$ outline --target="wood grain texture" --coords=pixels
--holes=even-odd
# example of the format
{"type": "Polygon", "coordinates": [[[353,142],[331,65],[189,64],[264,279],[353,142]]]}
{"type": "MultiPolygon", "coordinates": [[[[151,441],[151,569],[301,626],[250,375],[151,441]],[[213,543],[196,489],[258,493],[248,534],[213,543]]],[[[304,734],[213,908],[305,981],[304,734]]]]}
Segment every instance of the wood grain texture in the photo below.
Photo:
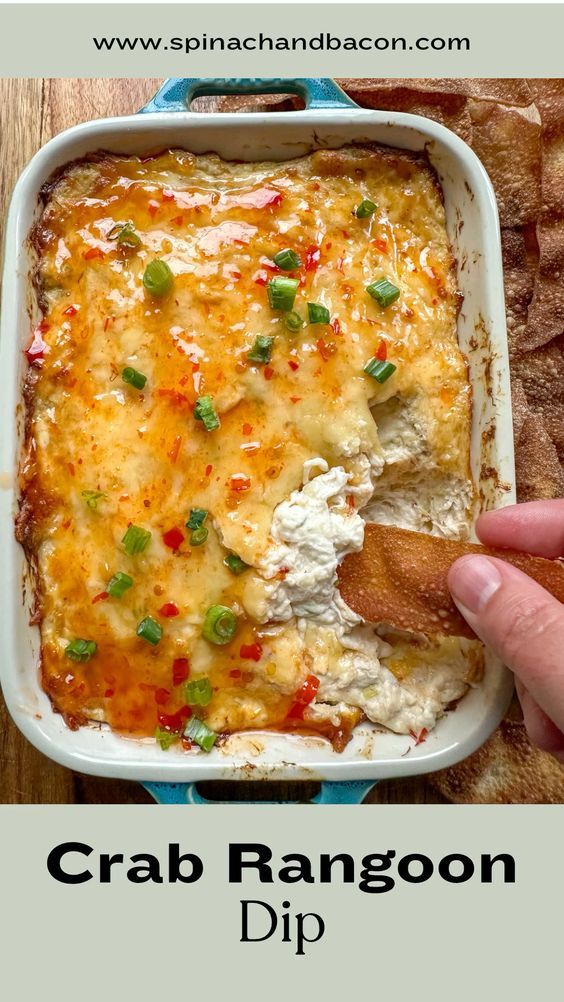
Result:
{"type": "MultiPolygon", "coordinates": [[[[2,243],[5,214],[13,186],[22,169],[37,150],[54,135],[74,125],[91,119],[129,114],[137,111],[157,90],[162,81],[156,79],[54,80],[0,79],[0,239],[2,243]]],[[[55,764],[35,750],[17,730],[0,698],[0,803],[148,803],[152,800],[139,784],[79,775],[55,764]]],[[[366,801],[375,803],[436,803],[444,801],[425,778],[383,782],[373,790],[366,801]]],[[[199,99],[199,110],[214,108],[213,99],[199,99]]],[[[276,784],[281,796],[284,797],[284,784],[276,784]]]]}

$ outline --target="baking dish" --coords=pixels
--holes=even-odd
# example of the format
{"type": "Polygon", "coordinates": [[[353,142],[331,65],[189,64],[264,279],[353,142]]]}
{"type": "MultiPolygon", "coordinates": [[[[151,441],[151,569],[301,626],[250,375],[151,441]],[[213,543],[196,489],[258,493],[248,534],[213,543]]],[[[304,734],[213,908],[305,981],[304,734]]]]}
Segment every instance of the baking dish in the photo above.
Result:
{"type": "MultiPolygon", "coordinates": [[[[496,507],[515,499],[509,381],[498,217],[494,195],[485,171],[470,148],[443,126],[416,116],[358,109],[331,80],[222,81],[181,79],[168,81],[140,115],[89,122],[60,134],[37,153],[17,182],[8,216],[0,346],[0,401],[5,422],[0,451],[0,520],[4,551],[1,577],[6,621],[2,636],[2,686],[8,707],[19,728],[37,748],[62,764],[87,773],[168,784],[189,783],[204,779],[300,779],[333,781],[319,797],[324,803],[340,794],[352,800],[378,778],[419,773],[445,767],[471,753],[491,734],[505,709],[511,686],[508,672],[489,654],[484,682],[466,695],[455,713],[447,714],[423,744],[414,747],[411,738],[375,730],[371,725],[361,725],[345,751],[338,755],[320,738],[275,734],[238,734],[207,756],[164,755],[152,741],[127,740],[105,729],[92,727],[72,732],[52,709],[37,680],[38,628],[29,626],[30,580],[24,557],[13,536],[13,519],[17,504],[16,472],[24,418],[21,389],[26,363],[22,350],[37,312],[29,279],[33,261],[28,236],[39,210],[38,191],[53,171],[72,160],[98,150],[146,155],[168,147],[183,147],[195,153],[214,151],[230,160],[288,159],[317,148],[369,142],[413,150],[426,149],[443,187],[448,231],[457,262],[458,284],[465,298],[459,318],[459,341],[468,359],[473,392],[472,467],[482,507],[496,507]],[[305,110],[280,114],[202,114],[189,111],[190,102],[197,93],[299,92],[305,99],[305,110]],[[362,787],[342,787],[338,781],[363,780],[362,787]]],[[[198,800],[196,788],[150,788],[156,796],[198,800]]]]}

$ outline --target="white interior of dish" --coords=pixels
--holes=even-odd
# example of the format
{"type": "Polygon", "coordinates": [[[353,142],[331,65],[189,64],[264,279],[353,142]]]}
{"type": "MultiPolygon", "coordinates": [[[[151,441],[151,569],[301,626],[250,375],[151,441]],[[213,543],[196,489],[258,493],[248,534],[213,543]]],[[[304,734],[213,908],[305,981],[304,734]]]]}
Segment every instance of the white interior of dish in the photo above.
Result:
{"type": "Polygon", "coordinates": [[[492,656],[488,656],[484,682],[465,697],[455,711],[446,715],[425,742],[414,748],[412,739],[361,725],[343,753],[337,755],[323,739],[271,734],[239,734],[209,755],[190,755],[172,750],[165,754],[151,741],[126,740],[104,728],[90,727],[72,733],[53,710],[38,681],[38,628],[29,626],[29,605],[21,596],[29,579],[24,556],[12,533],[17,501],[15,474],[23,429],[22,381],[27,364],[21,350],[28,338],[33,305],[29,279],[31,260],[27,237],[38,212],[38,190],[56,168],[96,150],[145,154],[177,146],[198,153],[214,151],[224,157],[247,160],[292,158],[316,148],[370,142],[414,150],[426,149],[443,186],[449,237],[453,245],[464,302],[459,319],[459,342],[468,358],[474,397],[471,470],[482,495],[481,507],[495,507],[514,501],[514,473],[509,376],[497,210],[491,185],[478,159],[462,141],[440,125],[412,115],[351,110],[343,111],[216,115],[164,113],[86,123],[58,136],[39,151],[20,178],[13,197],[7,226],[0,348],[0,404],[3,422],[0,443],[0,535],[3,557],[0,570],[2,600],[1,665],[2,686],[10,712],[28,739],[47,755],[72,768],[94,774],[170,782],[217,778],[365,779],[414,774],[444,767],[469,755],[490,735],[504,712],[511,689],[509,674],[492,656]],[[496,481],[482,477],[482,466],[496,469],[496,481]],[[488,432],[488,453],[484,455],[484,432],[488,432]]]}

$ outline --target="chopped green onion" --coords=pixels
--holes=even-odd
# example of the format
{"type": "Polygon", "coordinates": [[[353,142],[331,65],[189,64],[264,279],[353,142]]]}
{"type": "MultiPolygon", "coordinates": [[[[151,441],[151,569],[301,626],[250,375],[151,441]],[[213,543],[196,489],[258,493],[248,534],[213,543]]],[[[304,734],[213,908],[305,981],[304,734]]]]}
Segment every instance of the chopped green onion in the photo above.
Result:
{"type": "Polygon", "coordinates": [[[212,730],[202,721],[196,717],[192,717],[187,724],[184,731],[184,737],[199,745],[202,750],[206,752],[210,752],[214,745],[218,735],[212,730]]]}
{"type": "Polygon", "coordinates": [[[133,579],[128,575],[122,572],[117,572],[110,580],[106,588],[107,593],[112,597],[121,598],[125,592],[133,586],[133,579]]]}
{"type": "Polygon", "coordinates": [[[138,624],[136,632],[137,636],[145,640],[152,645],[157,645],[160,641],[163,634],[163,630],[160,624],[150,617],[146,617],[138,624]]]}
{"type": "Polygon", "coordinates": [[[186,528],[192,529],[196,529],[202,526],[208,514],[208,510],[197,508],[191,509],[189,518],[186,524],[186,528]]]}
{"type": "Polygon", "coordinates": [[[377,380],[381,384],[387,381],[396,370],[397,367],[392,363],[378,360],[375,358],[371,358],[364,367],[364,372],[365,372],[377,380]]]}
{"type": "Polygon", "coordinates": [[[159,259],[155,259],[149,263],[145,269],[143,277],[143,284],[148,293],[152,296],[158,298],[163,297],[169,293],[173,284],[173,274],[167,263],[159,259]]]}
{"type": "Polygon", "coordinates": [[[304,327],[304,321],[301,316],[297,311],[292,310],[285,315],[284,320],[287,330],[292,333],[297,333],[304,327]]]}
{"type": "Polygon", "coordinates": [[[299,284],[299,280],[285,277],[276,277],[267,282],[267,290],[270,307],[274,310],[284,312],[291,311],[293,306],[299,284]]]}
{"type": "Polygon", "coordinates": [[[330,320],[330,312],[325,306],[315,303],[308,303],[308,322],[311,324],[329,324],[330,320]]]}
{"type": "Polygon", "coordinates": [[[135,525],[130,525],[128,528],[121,541],[127,554],[131,556],[135,555],[144,551],[148,544],[151,537],[151,532],[135,525]]]}
{"type": "Polygon", "coordinates": [[[390,305],[398,299],[400,295],[400,290],[387,279],[383,278],[368,286],[366,290],[372,298],[376,300],[380,306],[384,308],[390,305]]]}
{"type": "Polygon", "coordinates": [[[287,271],[292,271],[300,267],[301,261],[297,253],[290,249],[285,249],[274,255],[273,260],[276,265],[282,270],[287,271]]]}
{"type": "Polygon", "coordinates": [[[174,742],[178,739],[178,735],[170,732],[159,726],[155,730],[154,735],[162,750],[168,750],[174,742]]]}
{"type": "Polygon", "coordinates": [[[234,575],[239,575],[249,568],[249,565],[236,554],[232,553],[225,557],[223,563],[234,575]]]}
{"type": "Polygon", "coordinates": [[[108,234],[108,240],[115,240],[119,246],[127,250],[136,249],[141,243],[141,239],[139,235],[136,231],[133,223],[129,221],[126,223],[116,223],[108,234]]]}
{"type": "Polygon", "coordinates": [[[237,618],[230,608],[222,605],[214,605],[207,610],[202,627],[202,635],[210,642],[219,645],[223,645],[229,643],[233,638],[237,630],[237,618]]]}
{"type": "Polygon", "coordinates": [[[207,540],[208,536],[208,530],[205,526],[201,526],[191,532],[190,539],[190,546],[198,546],[203,544],[207,540]]]}
{"type": "Polygon", "coordinates": [[[199,705],[204,706],[208,705],[212,698],[213,692],[209,678],[205,677],[197,679],[191,680],[184,685],[183,690],[185,701],[190,706],[199,705]]]}
{"type": "Polygon", "coordinates": [[[377,205],[369,199],[363,199],[356,209],[355,214],[357,218],[362,219],[370,217],[377,209],[377,205]]]}
{"type": "Polygon", "coordinates": [[[272,347],[274,342],[274,338],[269,336],[258,335],[251,350],[247,355],[247,358],[251,361],[259,363],[267,363],[270,361],[272,353],[272,347]]]}
{"type": "Polygon", "coordinates": [[[197,399],[194,410],[194,415],[195,419],[202,422],[207,431],[211,431],[220,427],[220,421],[214,406],[211,395],[205,395],[197,399]]]}
{"type": "Polygon", "coordinates": [[[97,650],[97,645],[94,641],[78,638],[69,642],[65,649],[65,655],[73,661],[82,662],[86,662],[90,660],[97,650]]]}
{"type": "Polygon", "coordinates": [[[134,387],[139,390],[143,389],[148,378],[142,373],[132,367],[125,367],[122,371],[122,380],[126,383],[134,387]]]}
{"type": "Polygon", "coordinates": [[[81,495],[85,500],[88,507],[93,510],[96,510],[98,501],[101,499],[104,499],[108,496],[103,492],[91,490],[82,490],[81,495]]]}

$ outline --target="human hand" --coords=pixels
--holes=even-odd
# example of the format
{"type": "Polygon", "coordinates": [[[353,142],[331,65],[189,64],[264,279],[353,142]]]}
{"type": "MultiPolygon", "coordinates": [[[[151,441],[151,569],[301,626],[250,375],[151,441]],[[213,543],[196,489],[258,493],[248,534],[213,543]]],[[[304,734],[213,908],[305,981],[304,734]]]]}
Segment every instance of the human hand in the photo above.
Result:
{"type": "MultiPolygon", "coordinates": [[[[515,674],[517,691],[523,711],[525,723],[531,742],[564,763],[564,605],[521,571],[502,560],[483,555],[466,555],[455,561],[449,571],[448,584],[455,603],[476,634],[493,650],[515,674]]],[[[523,503],[485,513],[477,520],[476,531],[481,541],[488,546],[517,549],[548,558],[564,556],[564,500],[523,503]]]]}

